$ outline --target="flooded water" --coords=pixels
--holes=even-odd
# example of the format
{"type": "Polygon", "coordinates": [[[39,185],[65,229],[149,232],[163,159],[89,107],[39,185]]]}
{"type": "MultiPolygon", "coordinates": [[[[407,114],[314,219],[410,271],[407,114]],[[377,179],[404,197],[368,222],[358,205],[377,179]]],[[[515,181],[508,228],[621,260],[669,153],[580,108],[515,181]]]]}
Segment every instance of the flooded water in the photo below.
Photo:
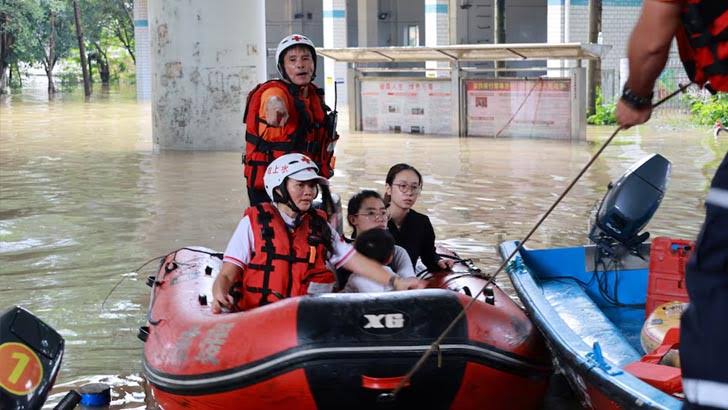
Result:
{"type": "MultiPolygon", "coordinates": [[[[132,94],[116,90],[96,96],[87,103],[76,92],[49,102],[43,93],[15,95],[0,101],[0,310],[16,304],[24,306],[62,333],[66,341],[66,352],[57,387],[47,407],[58,401],[66,390],[91,381],[105,381],[114,387],[114,407],[141,408],[146,407],[141,366],[142,344],[136,337],[138,327],[144,324],[148,290],[143,281],[157,266],[155,262],[137,271],[143,263],[187,244],[223,249],[245,206],[239,152],[154,152],[151,142],[150,106],[136,103],[132,94]]],[[[521,239],[610,134],[613,128],[589,129],[589,142],[442,137],[398,134],[343,134],[337,149],[338,165],[331,187],[346,200],[363,187],[383,191],[383,179],[390,165],[405,161],[417,167],[425,177],[423,192],[415,208],[431,217],[438,240],[466,257],[472,257],[488,273],[500,265],[495,246],[504,239],[521,239]]],[[[696,236],[704,214],[703,201],[711,176],[728,147],[728,138],[716,142],[708,128],[676,128],[668,123],[622,132],[533,237],[530,247],[585,244],[589,214],[605,193],[607,183],[644,155],[658,151],[674,163],[668,193],[648,228],[651,234],[687,238],[696,236]]],[[[505,275],[498,282],[508,288],[505,275]]]]}

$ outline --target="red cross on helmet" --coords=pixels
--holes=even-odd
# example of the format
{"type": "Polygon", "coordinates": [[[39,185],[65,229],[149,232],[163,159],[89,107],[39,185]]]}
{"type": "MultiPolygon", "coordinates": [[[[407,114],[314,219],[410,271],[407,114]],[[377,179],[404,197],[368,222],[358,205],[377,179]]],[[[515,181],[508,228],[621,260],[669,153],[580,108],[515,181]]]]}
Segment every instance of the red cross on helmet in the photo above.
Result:
{"type": "Polygon", "coordinates": [[[308,181],[313,180],[322,185],[328,185],[328,180],[318,174],[319,169],[315,163],[305,155],[297,153],[282,155],[269,164],[264,175],[264,187],[266,192],[271,199],[275,201],[273,193],[274,189],[284,183],[286,178],[290,177],[298,181],[308,181]]]}
{"type": "Polygon", "coordinates": [[[303,35],[297,34],[292,34],[282,39],[278,45],[276,51],[275,60],[277,69],[281,78],[287,79],[287,76],[283,67],[283,58],[287,49],[296,46],[304,46],[310,49],[314,65],[314,73],[312,79],[315,78],[317,56],[314,43],[310,39],[303,35]]]}

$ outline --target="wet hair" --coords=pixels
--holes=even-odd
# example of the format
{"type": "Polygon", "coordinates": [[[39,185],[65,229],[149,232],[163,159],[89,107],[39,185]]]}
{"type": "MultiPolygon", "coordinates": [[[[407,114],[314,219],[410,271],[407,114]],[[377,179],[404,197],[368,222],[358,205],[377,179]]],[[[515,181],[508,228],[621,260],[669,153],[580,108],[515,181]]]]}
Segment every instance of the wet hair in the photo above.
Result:
{"type": "Polygon", "coordinates": [[[333,237],[327,220],[312,208],[308,212],[311,218],[310,222],[311,230],[311,235],[308,240],[309,245],[315,245],[321,242],[329,253],[334,253],[334,248],[333,237]]]}
{"type": "MultiPolygon", "coordinates": [[[[403,171],[410,170],[414,172],[417,176],[421,186],[423,182],[422,177],[420,173],[417,169],[410,165],[405,163],[399,163],[392,166],[389,170],[385,179],[385,183],[391,187],[396,176],[403,171]]],[[[389,194],[385,194],[384,199],[385,205],[389,205],[391,201],[391,197],[389,194]]]]}
{"type": "Polygon", "coordinates": [[[347,221],[353,229],[352,238],[356,238],[357,234],[356,227],[351,224],[348,217],[356,215],[361,209],[364,200],[371,198],[375,198],[384,201],[384,200],[378,192],[371,190],[363,190],[353,196],[349,201],[347,207],[347,221]]]}
{"type": "Polygon", "coordinates": [[[374,228],[364,232],[356,238],[354,245],[355,248],[358,252],[367,257],[375,260],[383,264],[387,263],[394,252],[395,241],[392,235],[387,230],[379,228],[374,228]]]}

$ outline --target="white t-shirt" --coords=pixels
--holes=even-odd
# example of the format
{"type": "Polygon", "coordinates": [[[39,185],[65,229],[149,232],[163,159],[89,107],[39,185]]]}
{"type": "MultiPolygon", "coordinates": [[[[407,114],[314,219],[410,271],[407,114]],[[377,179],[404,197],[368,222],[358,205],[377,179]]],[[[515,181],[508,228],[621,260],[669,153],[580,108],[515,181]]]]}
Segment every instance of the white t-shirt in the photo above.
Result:
{"type": "MultiPolygon", "coordinates": [[[[244,269],[249,262],[254,248],[254,237],[249,217],[244,216],[240,221],[225,250],[223,261],[232,263],[244,269]]],[[[333,252],[327,252],[328,257],[327,262],[337,268],[343,265],[350,259],[354,252],[353,246],[345,242],[331,226],[327,224],[331,232],[333,247],[333,252]]],[[[290,227],[293,225],[294,219],[284,214],[279,212],[285,223],[290,227]]]]}
{"type": "MultiPolygon", "coordinates": [[[[381,284],[356,273],[352,273],[349,278],[342,292],[384,292],[393,290],[392,286],[381,284]]],[[[392,262],[387,266],[383,266],[386,270],[403,278],[416,276],[411,261],[405,249],[395,244],[392,262]]]]}

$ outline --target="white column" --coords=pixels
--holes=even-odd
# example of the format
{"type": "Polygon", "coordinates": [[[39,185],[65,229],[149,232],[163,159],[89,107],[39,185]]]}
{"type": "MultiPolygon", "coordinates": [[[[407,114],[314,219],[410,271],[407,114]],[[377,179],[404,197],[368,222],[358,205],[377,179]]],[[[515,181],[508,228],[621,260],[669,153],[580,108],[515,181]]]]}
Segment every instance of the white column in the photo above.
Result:
{"type": "Polygon", "coordinates": [[[153,136],[155,145],[161,149],[206,150],[241,150],[244,144],[243,111],[248,92],[258,83],[266,79],[265,0],[238,1],[234,0],[190,0],[183,2],[175,0],[152,0],[149,5],[149,26],[151,38],[153,136]]]}
{"type": "MultiPolygon", "coordinates": [[[[565,39],[565,27],[566,23],[564,17],[564,0],[549,0],[547,8],[547,42],[553,44],[563,43],[565,39]]],[[[547,67],[552,69],[547,71],[548,77],[564,77],[567,73],[558,69],[564,67],[564,60],[547,60],[547,67]]]]}
{"type": "MultiPolygon", "coordinates": [[[[445,45],[450,45],[450,22],[449,15],[450,9],[449,4],[450,0],[425,0],[425,45],[429,47],[445,45]]],[[[443,68],[447,69],[450,65],[446,62],[440,62],[428,61],[426,64],[426,69],[443,68]]],[[[444,70],[432,71],[426,72],[427,78],[444,77],[448,77],[449,73],[444,70]]],[[[456,11],[452,10],[453,14],[456,11]]]]}
{"type": "MultiPolygon", "coordinates": [[[[343,48],[347,46],[346,5],[346,0],[323,0],[323,26],[324,48],[343,48]]],[[[334,92],[335,82],[339,83],[337,87],[338,93],[338,102],[339,106],[347,104],[346,63],[337,62],[328,58],[324,58],[325,94],[326,104],[333,108],[334,102],[334,92]]]]}
{"type": "Polygon", "coordinates": [[[150,45],[147,0],[135,0],[133,12],[134,16],[135,53],[136,67],[136,79],[137,99],[145,101],[151,99],[151,76],[150,45]]]}
{"type": "Polygon", "coordinates": [[[378,0],[358,0],[357,8],[358,47],[374,47],[378,46],[378,0]]]}

